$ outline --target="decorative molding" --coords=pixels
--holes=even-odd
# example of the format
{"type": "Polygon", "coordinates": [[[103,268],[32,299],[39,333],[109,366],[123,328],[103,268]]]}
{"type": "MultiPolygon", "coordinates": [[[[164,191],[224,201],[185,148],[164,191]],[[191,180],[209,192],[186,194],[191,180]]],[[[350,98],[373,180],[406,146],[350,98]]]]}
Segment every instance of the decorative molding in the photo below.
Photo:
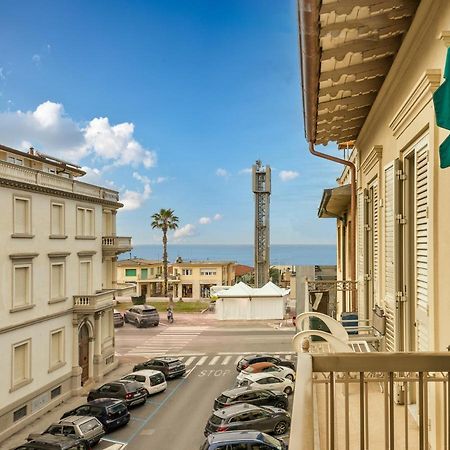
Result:
{"type": "Polygon", "coordinates": [[[381,145],[374,145],[368,154],[361,163],[360,167],[364,174],[367,175],[380,160],[381,160],[383,148],[381,145]]]}
{"type": "Polygon", "coordinates": [[[394,136],[397,137],[402,134],[405,130],[432,99],[432,93],[439,87],[441,80],[441,73],[440,69],[427,69],[413,89],[410,95],[402,105],[389,124],[394,136]]]}
{"type": "Polygon", "coordinates": [[[11,238],[31,239],[35,237],[35,235],[27,233],[13,233],[12,235],[11,233],[11,238]]]}
{"type": "Polygon", "coordinates": [[[75,239],[78,240],[94,240],[97,238],[94,236],[82,236],[79,235],[75,236],[75,239]]]}
{"type": "Polygon", "coordinates": [[[48,253],[48,257],[51,258],[64,258],[70,255],[72,253],[70,252],[50,252],[52,253],[48,253]]]}
{"type": "Polygon", "coordinates": [[[9,257],[12,260],[29,260],[34,258],[38,256],[40,254],[38,253],[17,253],[15,254],[10,254],[9,257]]]}
{"type": "Polygon", "coordinates": [[[69,237],[66,235],[49,235],[49,239],[66,239],[69,237]]]}
{"type": "Polygon", "coordinates": [[[447,48],[450,47],[450,31],[443,31],[439,34],[438,39],[442,40],[447,48]]]}
{"type": "Polygon", "coordinates": [[[90,256],[96,255],[97,251],[79,251],[81,252],[77,252],[77,255],[81,257],[90,256]]]}
{"type": "Polygon", "coordinates": [[[37,305],[33,303],[29,304],[28,304],[11,308],[9,311],[10,313],[14,313],[17,312],[31,309],[35,307],[37,305]]]}

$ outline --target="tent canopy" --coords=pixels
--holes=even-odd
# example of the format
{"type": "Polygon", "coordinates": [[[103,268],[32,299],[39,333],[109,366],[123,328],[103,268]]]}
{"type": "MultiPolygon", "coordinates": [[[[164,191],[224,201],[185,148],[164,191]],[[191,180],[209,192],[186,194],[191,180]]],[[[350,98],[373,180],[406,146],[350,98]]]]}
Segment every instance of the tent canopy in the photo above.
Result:
{"type": "Polygon", "coordinates": [[[260,288],[253,288],[242,282],[236,284],[230,288],[219,291],[215,294],[216,297],[221,298],[241,298],[250,297],[254,298],[261,297],[283,297],[289,294],[290,289],[286,289],[278,287],[273,283],[269,281],[267,284],[260,288]]]}

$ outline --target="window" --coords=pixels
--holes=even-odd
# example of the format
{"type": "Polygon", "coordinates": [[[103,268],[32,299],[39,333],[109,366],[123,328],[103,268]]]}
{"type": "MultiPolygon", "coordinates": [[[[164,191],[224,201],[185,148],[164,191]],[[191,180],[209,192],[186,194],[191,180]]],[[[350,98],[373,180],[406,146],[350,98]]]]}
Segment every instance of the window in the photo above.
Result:
{"type": "Polygon", "coordinates": [[[28,198],[14,196],[14,217],[13,236],[31,236],[31,200],[28,198]]]}
{"type": "Polygon", "coordinates": [[[61,395],[61,385],[51,390],[50,397],[51,395],[51,399],[53,399],[61,395]]]}
{"type": "Polygon", "coordinates": [[[215,269],[200,269],[200,272],[201,276],[215,276],[217,273],[215,269]]]}
{"type": "Polygon", "coordinates": [[[125,269],[125,276],[136,276],[137,274],[137,270],[135,269],[125,269]]]}
{"type": "Polygon", "coordinates": [[[192,269],[182,269],[182,275],[192,275],[192,269]]]}
{"type": "Polygon", "coordinates": [[[13,389],[21,387],[26,384],[32,381],[31,378],[30,355],[31,355],[31,339],[23,342],[19,343],[13,345],[12,354],[13,361],[12,362],[12,387],[13,389]]]}
{"type": "MultiPolygon", "coordinates": [[[[13,420],[14,422],[19,420],[27,415],[27,407],[26,405],[22,407],[13,412],[13,420]]],[[[26,449],[26,447],[23,448],[26,449]]]]}
{"type": "Polygon", "coordinates": [[[55,263],[51,263],[50,268],[51,266],[50,276],[51,278],[50,283],[51,289],[50,296],[50,300],[57,300],[65,298],[65,266],[64,262],[59,262],[55,263]]]}
{"type": "Polygon", "coordinates": [[[94,216],[94,210],[89,208],[81,207],[77,207],[77,215],[76,219],[77,235],[79,237],[95,237],[94,216]]]}
{"type": "Polygon", "coordinates": [[[91,261],[85,260],[81,260],[79,268],[79,291],[80,295],[85,295],[91,293],[91,261]]]}
{"type": "Polygon", "coordinates": [[[44,171],[48,173],[55,174],[56,176],[57,172],[56,168],[52,168],[47,166],[44,166],[44,171]]]}
{"type": "Polygon", "coordinates": [[[145,280],[146,279],[148,278],[148,269],[146,268],[142,268],[141,271],[141,279],[145,280]]]}
{"type": "Polygon", "coordinates": [[[19,308],[31,305],[31,263],[27,264],[18,264],[13,266],[13,288],[12,309],[19,308]]]}
{"type": "Polygon", "coordinates": [[[51,236],[64,236],[65,234],[64,206],[64,204],[51,202],[51,236]]]}
{"type": "Polygon", "coordinates": [[[24,164],[24,163],[23,159],[15,157],[16,156],[8,156],[7,162],[8,161],[10,163],[23,166],[24,164]]]}
{"type": "Polygon", "coordinates": [[[65,364],[64,347],[64,329],[60,329],[51,332],[50,339],[50,369],[55,369],[60,367],[65,364]]]}

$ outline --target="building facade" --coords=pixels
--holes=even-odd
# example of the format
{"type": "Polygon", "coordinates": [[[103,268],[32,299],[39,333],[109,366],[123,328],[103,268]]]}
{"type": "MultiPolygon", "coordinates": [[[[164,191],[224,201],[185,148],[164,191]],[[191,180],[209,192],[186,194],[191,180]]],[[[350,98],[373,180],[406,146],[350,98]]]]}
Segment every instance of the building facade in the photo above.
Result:
{"type": "Polygon", "coordinates": [[[0,264],[2,268],[0,276],[0,341],[4,356],[0,380],[0,440],[80,390],[81,386],[100,379],[117,365],[114,355],[113,300],[116,293],[116,262],[118,253],[131,250],[131,238],[118,238],[115,231],[116,213],[121,206],[117,192],[78,181],[85,173],[78,167],[31,150],[25,153],[0,145],[0,202],[3,212],[0,218],[0,264]]]}

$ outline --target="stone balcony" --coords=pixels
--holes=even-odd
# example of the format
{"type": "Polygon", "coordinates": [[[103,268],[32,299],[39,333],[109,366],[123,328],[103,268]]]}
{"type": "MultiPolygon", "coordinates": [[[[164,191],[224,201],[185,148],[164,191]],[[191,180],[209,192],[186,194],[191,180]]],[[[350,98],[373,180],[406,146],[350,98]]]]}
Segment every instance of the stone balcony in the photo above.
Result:
{"type": "Polygon", "coordinates": [[[97,312],[114,306],[114,297],[116,290],[112,289],[98,292],[94,294],[84,295],[79,295],[73,296],[74,302],[74,313],[84,313],[88,314],[97,312]]]}
{"type": "Polygon", "coordinates": [[[41,189],[53,189],[79,195],[100,199],[112,202],[119,202],[119,196],[118,192],[72,179],[30,168],[6,162],[7,161],[0,161],[0,178],[20,182],[39,187],[41,189]]]}
{"type": "Polygon", "coordinates": [[[102,249],[104,254],[108,254],[115,255],[122,253],[131,251],[132,247],[131,242],[131,237],[107,236],[102,236],[102,249]]]}

